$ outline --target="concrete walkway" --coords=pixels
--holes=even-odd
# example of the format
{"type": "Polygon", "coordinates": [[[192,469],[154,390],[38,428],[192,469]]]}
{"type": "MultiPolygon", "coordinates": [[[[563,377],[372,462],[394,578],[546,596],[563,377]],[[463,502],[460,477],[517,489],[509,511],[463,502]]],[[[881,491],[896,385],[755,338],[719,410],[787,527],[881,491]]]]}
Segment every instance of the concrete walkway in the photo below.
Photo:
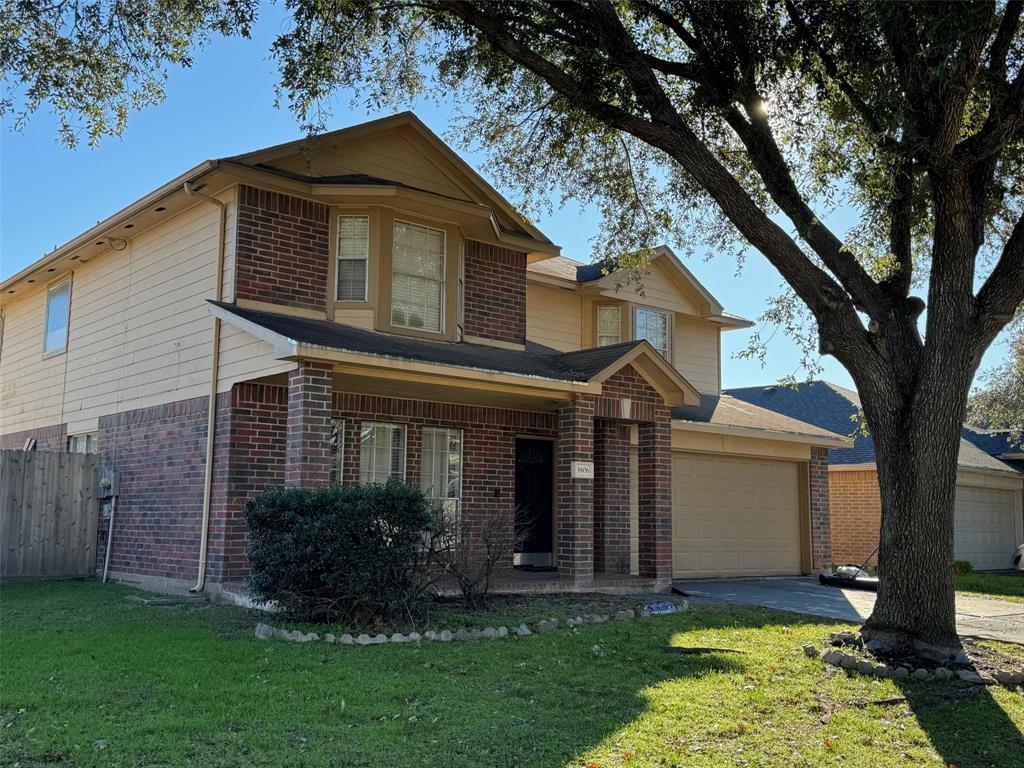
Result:
{"type": "MultiPolygon", "coordinates": [[[[852,622],[861,621],[869,615],[874,605],[875,593],[826,587],[811,578],[781,578],[752,580],[676,581],[676,587],[688,593],[692,602],[723,603],[760,606],[852,622]]],[[[960,635],[992,639],[1024,645],[1024,604],[988,598],[957,596],[957,624],[960,635]]]]}

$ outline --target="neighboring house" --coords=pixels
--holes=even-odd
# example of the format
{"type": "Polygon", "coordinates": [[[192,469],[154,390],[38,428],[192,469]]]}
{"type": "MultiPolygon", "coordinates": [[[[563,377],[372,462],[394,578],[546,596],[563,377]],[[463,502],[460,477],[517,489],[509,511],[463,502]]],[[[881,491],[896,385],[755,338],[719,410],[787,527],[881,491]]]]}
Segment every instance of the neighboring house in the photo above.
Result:
{"type": "Polygon", "coordinates": [[[514,558],[516,565],[556,568],[561,585],[580,589],[625,582],[663,589],[674,576],[801,574],[830,564],[826,449],[847,444],[837,435],[721,396],[719,333],[749,324],[727,313],[667,248],[658,249],[641,293],[616,287],[615,276],[570,261],[413,115],[405,113],[317,137],[201,164],[92,228],[1,284],[0,446],[20,448],[33,439],[39,449],[94,451],[122,473],[110,565],[115,578],[158,589],[218,588],[248,575],[241,502],[271,484],[298,486],[404,479],[419,486],[473,535],[474,517],[496,507],[529,534],[514,558]]]}
{"type": "MultiPolygon", "coordinates": [[[[829,482],[832,553],[835,563],[876,563],[881,507],[872,439],[859,431],[857,421],[860,405],[858,393],[824,381],[799,384],[796,389],[777,385],[729,390],[729,394],[747,403],[814,424],[830,431],[854,436],[853,446],[830,451],[829,482]]],[[[964,427],[960,443],[955,504],[955,558],[968,561],[978,570],[1010,569],[1015,548],[1024,538],[1024,516],[1022,512],[1023,466],[1013,464],[1014,457],[1021,458],[1020,449],[1006,442],[1007,433],[987,433],[964,427]]]]}

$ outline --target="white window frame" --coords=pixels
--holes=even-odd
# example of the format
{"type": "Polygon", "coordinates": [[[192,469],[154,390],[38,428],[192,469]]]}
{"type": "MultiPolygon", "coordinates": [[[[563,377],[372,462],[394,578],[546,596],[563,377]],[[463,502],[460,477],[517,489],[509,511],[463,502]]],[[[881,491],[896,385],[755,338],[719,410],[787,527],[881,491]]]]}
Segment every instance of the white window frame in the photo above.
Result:
{"type": "Polygon", "coordinates": [[[339,303],[364,303],[368,301],[369,279],[369,259],[371,228],[371,220],[368,214],[348,214],[342,213],[337,216],[335,238],[335,262],[336,262],[334,291],[335,301],[339,303]],[[341,224],[344,219],[360,219],[366,221],[366,231],[365,254],[363,258],[344,258],[341,254],[341,245],[342,229],[341,224]],[[349,261],[363,261],[363,298],[340,298],[341,276],[340,263],[349,261]]]}
{"type": "Polygon", "coordinates": [[[378,478],[377,469],[375,465],[369,473],[367,470],[364,452],[365,444],[365,431],[369,428],[375,428],[379,427],[399,430],[401,437],[401,469],[397,476],[403,481],[406,477],[407,463],[407,446],[408,438],[406,425],[400,423],[365,421],[360,426],[360,460],[359,475],[360,483],[366,483],[371,482],[382,483],[395,476],[390,469],[391,456],[389,454],[389,466],[387,476],[382,480],[378,478]]]}
{"type": "MultiPolygon", "coordinates": [[[[463,429],[441,426],[423,426],[421,440],[421,465],[420,488],[427,496],[430,501],[441,506],[446,517],[450,514],[454,513],[456,523],[461,512],[465,466],[464,461],[465,452],[464,433],[463,429]],[[437,435],[441,435],[446,449],[440,452],[445,455],[445,477],[443,495],[436,493],[433,487],[424,487],[428,479],[428,474],[426,470],[427,441],[426,436],[428,432],[437,435]],[[454,432],[458,434],[459,455],[458,470],[458,487],[455,496],[449,495],[448,479],[451,471],[447,447],[454,432]]],[[[434,458],[439,454],[435,443],[432,451],[434,458]]]]}
{"type": "Polygon", "coordinates": [[[448,232],[444,229],[399,218],[392,219],[391,288],[390,305],[388,309],[389,324],[393,327],[433,334],[444,334],[446,330],[446,310],[448,243],[448,232]],[[425,280],[430,280],[419,275],[415,275],[397,270],[395,263],[395,227],[400,224],[434,231],[442,234],[441,270],[439,309],[439,326],[437,330],[413,326],[401,323],[396,323],[394,313],[395,308],[394,279],[397,274],[416,279],[425,280]]]}
{"type": "Polygon", "coordinates": [[[96,454],[98,445],[98,432],[89,432],[87,433],[81,433],[68,436],[68,453],[96,454]],[[84,443],[85,450],[80,450],[84,443]]]}
{"type": "Polygon", "coordinates": [[[44,357],[63,353],[67,349],[70,327],[70,313],[72,294],[72,281],[67,279],[53,285],[48,288],[47,292],[44,321],[43,352],[44,357]],[[50,334],[50,305],[53,294],[62,289],[67,289],[67,309],[64,319],[64,329],[63,342],[61,346],[50,349],[47,345],[50,334]]]}
{"type": "Polygon", "coordinates": [[[344,480],[345,450],[346,444],[345,440],[347,423],[345,419],[336,419],[332,418],[330,422],[331,426],[331,434],[330,445],[331,457],[330,478],[332,483],[342,484],[344,480]]]}
{"type": "Polygon", "coordinates": [[[598,304],[596,310],[595,325],[596,323],[596,341],[598,347],[608,346],[622,342],[622,309],[621,305],[613,304],[598,304]],[[618,322],[618,330],[612,341],[612,334],[608,333],[603,333],[601,328],[602,314],[613,310],[616,314],[618,322]]]}
{"type": "Polygon", "coordinates": [[[665,319],[666,335],[666,349],[663,351],[655,348],[665,359],[671,361],[672,357],[673,339],[673,332],[674,314],[669,311],[648,307],[636,307],[634,311],[634,339],[640,339],[645,338],[640,335],[640,319],[641,313],[649,313],[663,316],[665,319]]]}

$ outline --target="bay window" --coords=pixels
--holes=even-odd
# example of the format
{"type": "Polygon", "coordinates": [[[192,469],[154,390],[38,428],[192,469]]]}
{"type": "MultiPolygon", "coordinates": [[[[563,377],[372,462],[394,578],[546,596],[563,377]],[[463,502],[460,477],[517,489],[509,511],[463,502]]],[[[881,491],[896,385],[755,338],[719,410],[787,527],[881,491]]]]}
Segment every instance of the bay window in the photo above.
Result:
{"type": "Polygon", "coordinates": [[[336,264],[337,272],[336,299],[342,302],[367,301],[367,269],[369,254],[369,216],[360,216],[344,215],[337,218],[336,264]]]}
{"type": "Polygon", "coordinates": [[[439,333],[444,331],[443,321],[445,280],[446,236],[444,231],[395,219],[393,227],[392,278],[391,295],[391,324],[398,327],[439,333]]]}
{"type": "Polygon", "coordinates": [[[638,308],[635,315],[636,333],[636,338],[646,340],[666,359],[670,359],[671,329],[669,312],[643,308],[638,308]]]}
{"type": "Polygon", "coordinates": [[[619,343],[621,339],[621,307],[617,305],[597,305],[597,346],[601,347],[619,343]]]}

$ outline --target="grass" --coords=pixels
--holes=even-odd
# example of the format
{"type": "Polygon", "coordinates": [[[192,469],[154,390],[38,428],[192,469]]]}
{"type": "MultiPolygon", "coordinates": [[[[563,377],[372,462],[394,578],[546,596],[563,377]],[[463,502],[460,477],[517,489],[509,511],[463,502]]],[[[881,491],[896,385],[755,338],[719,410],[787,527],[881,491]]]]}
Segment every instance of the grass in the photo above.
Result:
{"type": "Polygon", "coordinates": [[[991,597],[1016,602],[1024,602],[1024,572],[1012,572],[1004,574],[992,573],[970,573],[956,576],[956,589],[960,592],[972,597],[977,596],[991,597]]]}
{"type": "MultiPolygon", "coordinates": [[[[836,671],[801,653],[802,642],[821,643],[836,624],[763,609],[715,608],[638,621],[595,625],[526,639],[446,645],[346,647],[254,640],[252,612],[223,606],[145,606],[125,600],[130,590],[88,582],[4,585],[0,601],[0,766],[36,766],[54,763],[82,766],[583,766],[786,766],[983,766],[1024,764],[1024,696],[1008,690],[875,680],[836,671]],[[679,646],[722,649],[695,655],[672,652],[679,646]]],[[[564,601],[548,606],[551,614],[567,607],[564,601]]],[[[544,613],[536,602],[524,611],[544,613]]]]}

